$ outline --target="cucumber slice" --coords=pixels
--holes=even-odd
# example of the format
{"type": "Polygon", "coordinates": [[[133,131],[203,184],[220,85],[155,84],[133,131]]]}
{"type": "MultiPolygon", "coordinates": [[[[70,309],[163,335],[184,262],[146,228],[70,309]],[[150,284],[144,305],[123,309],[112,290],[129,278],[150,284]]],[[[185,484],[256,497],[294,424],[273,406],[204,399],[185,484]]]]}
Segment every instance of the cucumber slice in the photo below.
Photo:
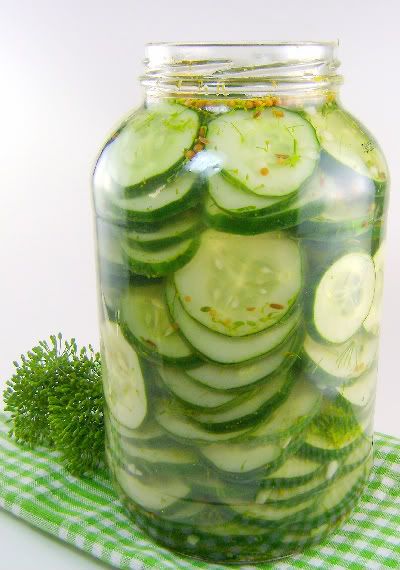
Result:
{"type": "Polygon", "coordinates": [[[262,481],[263,487],[274,488],[286,488],[295,487],[311,480],[318,476],[325,468],[324,465],[319,462],[312,459],[294,455],[289,457],[286,461],[270,474],[262,481]]]}
{"type": "Polygon", "coordinates": [[[307,517],[307,521],[302,524],[303,529],[322,525],[326,523],[332,523],[341,517],[353,507],[360,493],[365,482],[366,469],[364,464],[352,471],[343,475],[332,484],[323,495],[318,497],[318,501],[315,509],[312,514],[307,517]]]}
{"type": "Polygon", "coordinates": [[[178,501],[186,497],[190,491],[190,487],[183,482],[181,478],[170,476],[165,476],[161,478],[151,480],[147,477],[143,479],[134,476],[124,469],[120,467],[115,467],[114,471],[117,482],[129,498],[148,511],[160,511],[169,507],[178,501]]]}
{"type": "Polygon", "coordinates": [[[321,398],[321,393],[309,382],[300,377],[296,382],[287,399],[277,408],[272,413],[269,417],[253,431],[249,434],[249,438],[261,441],[275,440],[294,435],[306,427],[318,411],[320,406],[321,398]]]}
{"type": "Polygon", "coordinates": [[[129,221],[143,221],[141,222],[163,220],[167,216],[172,216],[189,209],[200,200],[202,192],[202,183],[193,173],[185,173],[183,174],[178,174],[174,179],[169,181],[146,194],[142,192],[132,197],[121,197],[116,192],[112,192],[107,198],[108,204],[108,209],[116,216],[129,221]]]}
{"type": "Polygon", "coordinates": [[[274,462],[280,457],[283,451],[281,446],[277,443],[266,443],[256,446],[250,447],[245,443],[231,443],[227,444],[221,443],[215,443],[199,449],[205,458],[220,470],[232,473],[239,474],[249,473],[274,462]]]}
{"type": "Polygon", "coordinates": [[[341,470],[342,473],[346,473],[367,462],[371,456],[373,447],[371,438],[360,438],[360,440],[357,444],[349,453],[346,457],[342,465],[341,470]]]}
{"type": "Polygon", "coordinates": [[[215,390],[195,381],[183,371],[179,369],[165,366],[160,368],[159,372],[161,377],[169,391],[176,397],[184,403],[192,407],[204,409],[205,408],[218,409],[227,404],[235,399],[235,395],[227,394],[223,392],[215,390]]]}
{"type": "Polygon", "coordinates": [[[106,413],[106,430],[107,432],[111,431],[116,433],[118,438],[124,438],[132,442],[142,446],[152,444],[155,442],[159,442],[161,439],[166,437],[165,433],[161,428],[154,420],[146,421],[137,429],[130,429],[123,425],[118,423],[116,419],[109,414],[106,413]]]}
{"type": "Polygon", "coordinates": [[[377,370],[375,367],[365,373],[355,381],[350,384],[343,385],[338,388],[338,393],[348,401],[354,408],[365,409],[374,401],[376,388],[377,370]]]}
{"type": "Polygon", "coordinates": [[[308,114],[308,118],[316,130],[318,138],[324,150],[340,162],[349,167],[361,175],[368,177],[379,183],[384,183],[387,179],[387,168],[385,160],[376,142],[358,121],[347,112],[333,104],[327,104],[317,111],[308,114]]]}
{"type": "Polygon", "coordinates": [[[103,361],[103,383],[105,399],[110,412],[117,421],[128,429],[136,429],[141,425],[147,414],[147,402],[146,391],[139,359],[135,351],[125,339],[118,325],[105,320],[102,325],[101,330],[103,361]]]}
{"type": "Polygon", "coordinates": [[[346,342],[341,344],[322,344],[317,342],[309,336],[306,336],[304,343],[304,352],[309,361],[309,365],[305,372],[309,378],[318,383],[330,385],[341,384],[345,382],[350,382],[355,379],[360,377],[363,373],[370,369],[377,356],[378,344],[376,339],[367,335],[363,332],[359,332],[346,342]]]}
{"type": "Polygon", "coordinates": [[[172,402],[167,400],[161,400],[157,405],[155,411],[155,418],[159,425],[168,433],[176,439],[185,443],[194,443],[203,444],[213,442],[218,442],[232,440],[236,439],[246,433],[245,429],[229,432],[231,433],[216,433],[210,432],[200,426],[193,423],[189,418],[185,416],[186,411],[185,407],[180,405],[176,402],[172,402]]]}
{"type": "Polygon", "coordinates": [[[170,320],[164,297],[164,285],[158,283],[145,286],[137,286],[128,290],[121,300],[121,326],[126,337],[143,355],[157,361],[164,361],[171,364],[187,366],[198,364],[198,360],[194,355],[188,344],[183,340],[170,320]]]}
{"type": "Polygon", "coordinates": [[[117,226],[115,226],[108,222],[97,220],[97,241],[99,254],[98,265],[101,282],[109,284],[118,284],[129,281],[129,271],[124,263],[121,246],[121,229],[117,226]]]}
{"type": "Polygon", "coordinates": [[[234,215],[221,208],[215,203],[211,197],[207,197],[204,214],[206,223],[211,227],[219,231],[224,231],[235,234],[254,236],[255,235],[290,228],[294,226],[302,226],[303,221],[318,215],[323,210],[324,204],[321,193],[314,188],[310,187],[296,197],[282,209],[267,215],[249,216],[241,215],[243,216],[234,215]]]}
{"type": "Polygon", "coordinates": [[[175,271],[185,265],[191,259],[198,249],[199,241],[196,239],[186,239],[180,242],[170,245],[158,250],[145,250],[140,246],[122,242],[122,250],[126,263],[133,272],[149,277],[159,277],[164,276],[171,272],[175,271]]]}
{"type": "Polygon", "coordinates": [[[229,336],[244,336],[264,330],[277,322],[288,312],[295,302],[300,291],[302,283],[302,272],[300,251],[297,243],[281,234],[272,233],[249,237],[239,236],[208,230],[203,233],[200,246],[196,254],[190,262],[175,273],[174,282],[182,306],[191,317],[211,330],[229,336]]]}
{"type": "Polygon", "coordinates": [[[182,468],[186,466],[196,466],[198,463],[198,456],[193,452],[187,449],[175,447],[159,448],[145,447],[139,446],[128,440],[120,438],[117,443],[119,455],[123,462],[132,461],[135,465],[137,460],[142,461],[149,464],[158,465],[160,469],[167,466],[171,467],[182,468]]]}
{"type": "Polygon", "coordinates": [[[126,233],[126,239],[129,244],[139,245],[144,249],[149,250],[158,249],[178,243],[187,238],[194,236],[196,232],[200,227],[200,220],[198,214],[193,210],[189,210],[169,220],[158,229],[151,231],[141,231],[137,228],[126,233]]]}
{"type": "Polygon", "coordinates": [[[306,436],[299,450],[299,454],[304,457],[314,459],[318,461],[325,461],[339,459],[344,456],[354,448],[360,438],[360,431],[355,432],[342,440],[334,442],[330,437],[326,437],[323,433],[319,433],[314,431],[309,431],[306,436]]]}
{"type": "Polygon", "coordinates": [[[294,363],[297,357],[297,352],[300,336],[296,334],[274,352],[255,362],[239,366],[224,366],[208,363],[203,364],[198,367],[186,370],[187,375],[204,385],[219,390],[232,390],[234,391],[248,388],[252,385],[265,380],[272,374],[281,369],[286,364],[289,369],[294,363]]]}
{"type": "Polygon", "coordinates": [[[105,148],[108,169],[112,177],[126,192],[133,193],[139,188],[145,185],[146,189],[154,186],[163,181],[180,166],[185,159],[185,151],[193,146],[199,126],[199,117],[195,111],[175,103],[162,102],[140,110],[135,113],[128,119],[116,138],[105,148]]]}
{"type": "Polygon", "coordinates": [[[366,252],[352,252],[341,257],[337,260],[325,271],[316,287],[313,299],[312,315],[313,319],[313,325],[319,337],[328,342],[337,343],[342,343],[350,339],[361,327],[363,322],[367,316],[373,300],[375,284],[375,273],[372,258],[366,252]]]}
{"type": "Polygon", "coordinates": [[[276,197],[260,196],[244,189],[228,180],[222,175],[218,174],[210,178],[209,183],[209,192],[212,198],[218,207],[229,212],[231,214],[250,216],[259,215],[264,215],[281,210],[289,204],[294,199],[293,195],[281,197],[276,197]]]}
{"type": "Polygon", "coordinates": [[[246,519],[254,519],[255,523],[261,526],[276,527],[291,525],[298,520],[304,520],[306,513],[313,509],[314,506],[317,499],[312,497],[306,501],[293,506],[294,505],[268,505],[256,504],[245,506],[233,506],[232,508],[240,514],[246,519]]]}
{"type": "Polygon", "coordinates": [[[323,206],[320,212],[301,224],[295,231],[298,235],[312,239],[328,239],[326,237],[342,239],[366,232],[370,229],[377,213],[377,205],[375,201],[375,187],[373,182],[350,171],[351,175],[344,178],[341,174],[342,167],[337,162],[338,168],[333,169],[332,175],[320,169],[313,178],[315,184],[319,186],[323,206]]]}
{"type": "Polygon", "coordinates": [[[293,381],[292,374],[284,373],[274,377],[260,387],[250,393],[236,399],[232,402],[228,409],[220,412],[205,412],[193,413],[192,420],[199,424],[206,429],[213,432],[219,433],[256,425],[272,412],[280,403],[286,399],[293,381]]]}
{"type": "Polygon", "coordinates": [[[174,321],[178,324],[180,331],[191,345],[207,360],[221,364],[235,364],[244,363],[264,356],[275,349],[288,338],[298,327],[300,315],[298,311],[294,312],[288,319],[260,333],[243,337],[228,337],[207,328],[192,318],[184,309],[179,300],[172,282],[168,282],[166,290],[168,306],[174,321]]]}
{"type": "Polygon", "coordinates": [[[267,488],[263,489],[257,494],[256,501],[258,504],[281,505],[289,506],[290,505],[296,505],[310,499],[310,497],[322,492],[331,482],[324,472],[320,472],[315,477],[308,481],[294,487],[273,489],[274,488],[267,488]]]}
{"type": "Polygon", "coordinates": [[[313,172],[319,157],[319,144],[314,129],[308,121],[295,112],[284,109],[269,108],[261,110],[256,118],[254,113],[243,110],[237,110],[227,113],[211,121],[208,127],[207,137],[209,141],[208,148],[222,154],[224,165],[224,175],[258,195],[265,196],[284,196],[296,191],[313,172]]]}
{"type": "Polygon", "coordinates": [[[380,322],[382,307],[384,276],[384,257],[385,245],[381,244],[374,256],[373,259],[375,271],[375,287],[373,299],[369,312],[364,322],[364,327],[368,333],[377,335],[379,331],[380,322]]]}

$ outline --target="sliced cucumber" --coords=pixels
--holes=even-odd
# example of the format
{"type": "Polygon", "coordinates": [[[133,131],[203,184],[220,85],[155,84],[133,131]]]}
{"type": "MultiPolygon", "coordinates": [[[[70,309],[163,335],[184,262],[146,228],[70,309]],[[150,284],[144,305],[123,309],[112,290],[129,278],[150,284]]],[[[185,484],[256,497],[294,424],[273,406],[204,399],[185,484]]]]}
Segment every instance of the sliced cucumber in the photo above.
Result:
{"type": "Polygon", "coordinates": [[[201,452],[205,458],[220,470],[238,474],[251,472],[274,462],[282,455],[282,447],[277,443],[266,443],[256,446],[250,447],[245,443],[231,443],[227,444],[221,443],[215,443],[201,448],[201,452]]]}
{"type": "Polygon", "coordinates": [[[231,214],[243,215],[248,216],[269,214],[278,210],[282,210],[286,206],[294,199],[293,195],[281,197],[276,197],[260,196],[244,189],[228,180],[223,176],[219,174],[210,178],[209,183],[209,192],[212,198],[219,208],[227,211],[231,214]]]}
{"type": "Polygon", "coordinates": [[[129,221],[149,222],[163,220],[168,216],[172,216],[189,209],[200,200],[202,192],[202,182],[194,174],[186,172],[187,173],[180,173],[171,180],[153,190],[146,194],[142,192],[132,197],[119,196],[116,192],[111,193],[107,198],[107,205],[109,210],[116,216],[129,221]]]}
{"type": "Polygon", "coordinates": [[[246,433],[245,429],[224,433],[214,433],[207,430],[198,425],[194,424],[185,414],[187,410],[176,402],[172,402],[167,400],[161,400],[158,404],[155,410],[155,418],[159,425],[168,433],[176,439],[185,443],[196,443],[201,444],[226,441],[236,439],[246,433]]]}
{"type": "Polygon", "coordinates": [[[147,402],[146,391],[139,359],[136,352],[125,339],[118,325],[105,320],[102,326],[101,332],[103,359],[103,383],[105,399],[110,412],[117,421],[128,429],[136,429],[141,425],[147,414],[147,402]]]}
{"type": "Polygon", "coordinates": [[[116,466],[114,470],[116,479],[118,483],[129,498],[148,511],[160,511],[167,508],[188,495],[190,491],[190,487],[184,483],[180,477],[172,477],[165,476],[161,478],[152,480],[147,477],[143,479],[134,476],[124,469],[116,466]]]}
{"type": "Polygon", "coordinates": [[[349,452],[344,461],[341,468],[342,474],[350,471],[357,467],[361,464],[366,463],[371,455],[373,447],[371,438],[360,438],[360,440],[354,448],[349,452]]]}
{"type": "Polygon", "coordinates": [[[321,399],[321,393],[309,382],[301,378],[296,380],[295,384],[288,397],[280,406],[273,411],[271,415],[249,434],[249,438],[259,441],[265,441],[279,439],[293,435],[305,428],[319,410],[321,399]]]}
{"type": "Polygon", "coordinates": [[[367,335],[363,332],[359,332],[346,342],[341,344],[324,344],[317,342],[307,335],[304,344],[304,349],[305,355],[308,360],[308,368],[306,372],[309,378],[318,383],[332,385],[339,384],[351,381],[359,377],[370,368],[376,359],[378,348],[378,344],[376,339],[367,335]]]}
{"type": "Polygon", "coordinates": [[[235,364],[244,363],[262,357],[275,349],[291,335],[298,327],[300,315],[298,311],[294,312],[288,319],[260,333],[243,337],[228,337],[207,328],[192,318],[184,309],[180,302],[172,283],[168,282],[166,290],[169,309],[174,320],[178,325],[181,332],[187,340],[203,358],[212,362],[223,364],[235,364]]]}
{"type": "Polygon", "coordinates": [[[111,414],[106,414],[106,422],[107,431],[115,432],[118,438],[123,438],[134,443],[136,443],[141,446],[157,444],[162,440],[166,438],[166,434],[158,424],[153,419],[145,422],[137,429],[130,429],[123,425],[118,423],[116,419],[111,416],[111,414]]]}
{"type": "Polygon", "coordinates": [[[343,239],[364,233],[369,230],[376,216],[375,189],[373,182],[350,171],[350,175],[343,180],[342,172],[343,168],[336,162],[337,168],[330,168],[330,173],[320,169],[312,179],[315,185],[319,187],[322,206],[320,212],[301,224],[295,231],[298,235],[317,240],[331,238],[343,239]]]}
{"type": "Polygon", "coordinates": [[[191,148],[196,137],[199,126],[199,117],[196,112],[176,103],[162,102],[140,110],[129,118],[115,140],[108,145],[105,150],[108,169],[113,179],[130,194],[145,185],[147,189],[163,182],[171,173],[175,171],[185,159],[185,151],[191,148]]]}
{"type": "Polygon", "coordinates": [[[200,424],[206,429],[213,432],[220,433],[257,425],[261,421],[270,414],[287,397],[293,382],[292,374],[284,373],[275,376],[259,388],[232,401],[227,410],[216,412],[197,412],[192,414],[192,419],[200,424]]]}
{"type": "Polygon", "coordinates": [[[350,384],[346,384],[338,388],[338,392],[355,408],[364,409],[374,400],[376,388],[377,369],[375,367],[365,373],[355,381],[350,384]]]}
{"type": "Polygon", "coordinates": [[[296,191],[313,172],[319,157],[319,144],[314,129],[308,121],[295,112],[284,109],[269,108],[261,110],[256,118],[254,113],[243,110],[235,110],[218,117],[209,123],[207,135],[209,142],[208,148],[221,154],[224,162],[224,175],[258,195],[265,196],[284,196],[296,191]]]}
{"type": "Polygon", "coordinates": [[[226,390],[241,391],[241,389],[246,389],[257,383],[265,380],[272,374],[284,367],[290,368],[296,361],[300,335],[294,335],[289,340],[272,353],[261,359],[252,363],[239,366],[224,366],[208,363],[203,364],[198,367],[186,370],[187,375],[204,385],[219,390],[226,390]]]}
{"type": "Polygon", "coordinates": [[[194,236],[196,232],[200,227],[200,220],[198,214],[193,210],[189,210],[169,220],[156,230],[150,231],[141,231],[137,228],[126,233],[126,239],[129,244],[140,245],[143,249],[150,250],[163,248],[180,242],[184,239],[189,238],[194,236]]]}
{"type": "Polygon", "coordinates": [[[307,116],[316,130],[320,142],[325,151],[331,155],[337,160],[349,167],[361,175],[371,178],[380,183],[387,181],[387,167],[383,156],[377,144],[368,132],[348,113],[335,105],[327,104],[319,110],[307,116]]]}
{"type": "Polygon", "coordinates": [[[356,446],[360,436],[360,432],[351,434],[349,436],[338,441],[333,441],[330,437],[326,437],[322,432],[308,431],[302,445],[299,449],[299,453],[304,457],[314,459],[318,461],[326,461],[338,459],[344,456],[356,446]]]}
{"type": "Polygon", "coordinates": [[[229,394],[210,388],[194,380],[183,371],[179,369],[165,366],[160,368],[160,375],[170,392],[180,400],[191,407],[204,409],[205,408],[215,409],[225,405],[234,400],[235,395],[229,394]]]}
{"type": "Polygon", "coordinates": [[[111,284],[118,284],[129,281],[129,270],[124,263],[121,246],[121,239],[122,231],[119,227],[107,222],[101,220],[97,220],[97,241],[99,254],[98,263],[99,272],[102,283],[111,284]]]}
{"type": "Polygon", "coordinates": [[[324,273],[316,286],[312,303],[312,313],[313,325],[318,336],[325,341],[333,343],[342,343],[349,340],[361,327],[370,309],[374,294],[375,282],[375,274],[373,261],[369,254],[361,251],[346,254],[337,259],[324,273]]]}
{"type": "Polygon", "coordinates": [[[195,466],[198,464],[198,456],[193,452],[187,449],[175,447],[157,448],[139,446],[128,440],[120,438],[117,443],[118,447],[118,452],[120,457],[124,463],[131,461],[135,464],[137,459],[146,463],[158,465],[162,470],[162,466],[174,466],[178,469],[188,465],[195,466]]]}
{"type": "Polygon", "coordinates": [[[350,510],[355,503],[365,482],[366,469],[364,464],[352,471],[343,475],[339,478],[335,479],[334,483],[329,487],[323,495],[318,497],[318,501],[315,510],[307,517],[307,521],[303,521],[303,528],[310,528],[324,524],[328,522],[332,523],[350,510]]]}
{"type": "Polygon", "coordinates": [[[322,210],[324,206],[320,193],[311,188],[301,193],[282,209],[268,215],[251,216],[253,217],[233,215],[218,206],[211,197],[207,198],[205,205],[204,215],[206,223],[212,228],[219,231],[223,231],[235,234],[254,236],[259,234],[291,228],[295,226],[302,226],[303,222],[318,215],[322,210]]]}
{"type": "Polygon", "coordinates": [[[373,299],[369,312],[364,322],[364,327],[368,333],[378,334],[379,330],[382,306],[384,275],[384,251],[385,247],[382,243],[374,255],[373,259],[375,271],[375,287],[373,299]]]}
{"type": "Polygon", "coordinates": [[[325,468],[323,463],[316,461],[312,459],[294,455],[287,458],[286,461],[264,479],[262,483],[263,487],[274,488],[286,488],[295,487],[311,480],[318,476],[325,468]]]}
{"type": "Polygon", "coordinates": [[[317,499],[312,497],[306,501],[293,506],[294,505],[268,505],[256,504],[245,506],[233,506],[232,508],[240,514],[246,519],[252,519],[261,526],[275,527],[280,526],[289,526],[299,520],[305,520],[305,516],[314,506],[317,499]]]}
{"type": "Polygon", "coordinates": [[[198,239],[195,238],[191,239],[186,239],[178,243],[173,244],[157,250],[145,250],[140,246],[127,243],[126,241],[122,242],[122,252],[128,267],[135,273],[149,277],[160,277],[177,270],[189,262],[195,253],[199,244],[198,239]]]}
{"type": "Polygon", "coordinates": [[[273,233],[249,237],[239,236],[209,230],[203,233],[200,246],[196,254],[190,262],[175,273],[174,282],[182,306],[191,317],[212,330],[228,336],[243,336],[264,330],[279,321],[290,309],[296,301],[302,282],[302,272],[300,251],[296,242],[280,233],[273,233]]]}
{"type": "Polygon", "coordinates": [[[137,286],[128,290],[121,300],[121,319],[123,332],[127,339],[145,356],[152,358],[157,361],[163,361],[184,366],[197,364],[198,360],[194,355],[189,345],[183,340],[170,320],[164,297],[164,285],[158,283],[153,285],[137,286]]]}
{"type": "Polygon", "coordinates": [[[267,488],[263,489],[257,494],[256,501],[258,504],[281,505],[289,506],[298,504],[308,500],[313,496],[323,491],[332,481],[328,478],[327,479],[325,472],[320,472],[310,480],[294,487],[273,489],[275,488],[267,488]]]}

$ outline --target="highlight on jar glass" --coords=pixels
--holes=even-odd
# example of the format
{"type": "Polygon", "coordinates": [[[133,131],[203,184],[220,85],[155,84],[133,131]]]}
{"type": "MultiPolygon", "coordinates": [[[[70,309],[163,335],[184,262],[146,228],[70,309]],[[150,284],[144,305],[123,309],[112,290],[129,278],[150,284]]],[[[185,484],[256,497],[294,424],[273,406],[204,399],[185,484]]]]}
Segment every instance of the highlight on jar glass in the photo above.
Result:
{"type": "Polygon", "coordinates": [[[383,272],[385,223],[389,171],[375,138],[340,104],[335,43],[303,43],[289,44],[156,44],[147,46],[144,104],[123,121],[105,144],[96,163],[93,184],[97,231],[100,316],[107,433],[106,454],[115,485],[134,522],[161,544],[184,554],[214,562],[249,563],[283,557],[322,540],[345,520],[357,502],[370,473],[383,272]]]}

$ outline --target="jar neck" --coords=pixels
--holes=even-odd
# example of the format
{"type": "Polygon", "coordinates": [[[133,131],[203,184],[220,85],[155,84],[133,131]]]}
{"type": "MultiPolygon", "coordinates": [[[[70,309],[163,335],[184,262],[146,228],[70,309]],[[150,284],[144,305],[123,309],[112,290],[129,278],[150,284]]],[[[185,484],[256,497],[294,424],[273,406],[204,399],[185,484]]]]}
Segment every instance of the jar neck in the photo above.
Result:
{"type": "Polygon", "coordinates": [[[316,103],[323,100],[328,96],[335,98],[343,78],[336,73],[339,65],[335,52],[337,46],[335,42],[316,43],[312,42],[294,43],[228,44],[151,44],[146,47],[145,72],[140,79],[146,90],[146,98],[150,100],[168,97],[183,99],[188,98],[222,100],[228,98],[245,99],[272,96],[289,105],[298,101],[316,103]]]}

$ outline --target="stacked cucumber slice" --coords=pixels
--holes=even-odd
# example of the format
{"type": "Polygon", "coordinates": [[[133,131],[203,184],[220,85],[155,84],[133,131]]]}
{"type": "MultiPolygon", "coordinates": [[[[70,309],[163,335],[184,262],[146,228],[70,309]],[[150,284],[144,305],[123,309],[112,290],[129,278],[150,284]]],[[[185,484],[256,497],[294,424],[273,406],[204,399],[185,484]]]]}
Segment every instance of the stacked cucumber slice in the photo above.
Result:
{"type": "Polygon", "coordinates": [[[376,144],[357,122],[334,103],[302,110],[258,104],[202,111],[195,105],[166,101],[143,108],[128,119],[106,145],[98,161],[94,178],[102,322],[101,326],[107,425],[107,456],[118,490],[137,523],[168,547],[215,562],[255,562],[284,555],[321,539],[340,523],[358,499],[371,467],[371,425],[374,405],[379,324],[383,278],[383,231],[387,174],[384,160],[376,144]]]}

